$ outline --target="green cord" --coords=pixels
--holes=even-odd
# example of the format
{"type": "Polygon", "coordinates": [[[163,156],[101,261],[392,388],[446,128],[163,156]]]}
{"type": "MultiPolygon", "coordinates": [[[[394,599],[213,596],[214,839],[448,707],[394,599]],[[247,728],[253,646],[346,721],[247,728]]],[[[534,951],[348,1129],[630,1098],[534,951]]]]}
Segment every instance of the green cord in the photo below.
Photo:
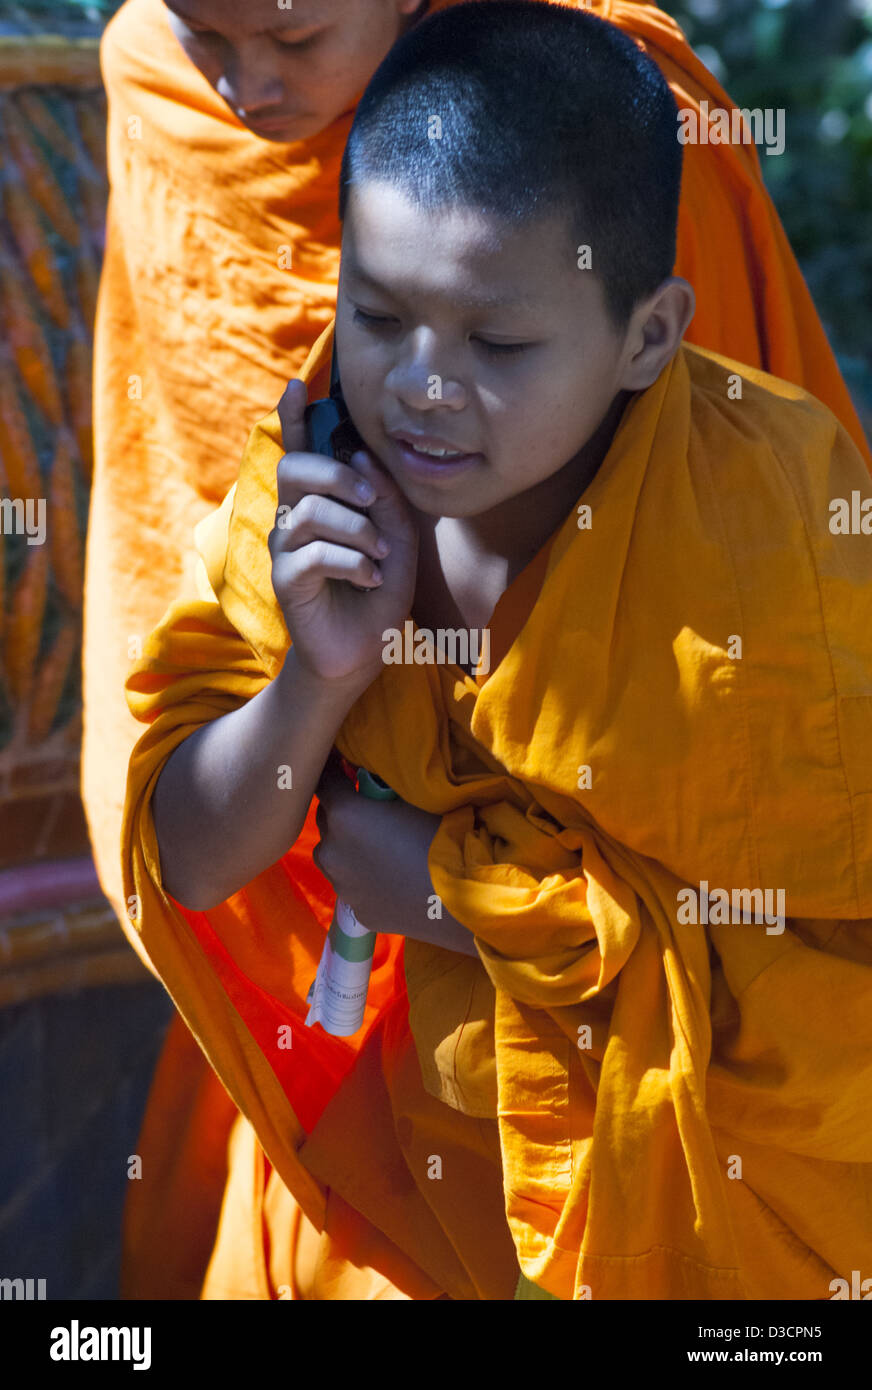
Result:
{"type": "Polygon", "coordinates": [[[515,1301],[522,1300],[548,1300],[561,1301],[554,1295],[541,1288],[528,1279],[521,1272],[514,1297],[515,1301]]]}

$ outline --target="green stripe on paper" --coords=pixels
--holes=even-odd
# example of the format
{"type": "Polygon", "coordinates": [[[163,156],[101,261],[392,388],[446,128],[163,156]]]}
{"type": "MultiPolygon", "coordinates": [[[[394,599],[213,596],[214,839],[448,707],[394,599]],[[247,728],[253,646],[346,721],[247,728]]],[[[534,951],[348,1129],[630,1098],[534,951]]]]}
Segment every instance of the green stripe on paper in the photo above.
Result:
{"type": "Polygon", "coordinates": [[[333,951],[343,959],[349,962],[364,962],[373,955],[375,940],[375,933],[367,931],[366,936],[352,937],[344,933],[334,918],[329,934],[329,939],[333,951]]]}

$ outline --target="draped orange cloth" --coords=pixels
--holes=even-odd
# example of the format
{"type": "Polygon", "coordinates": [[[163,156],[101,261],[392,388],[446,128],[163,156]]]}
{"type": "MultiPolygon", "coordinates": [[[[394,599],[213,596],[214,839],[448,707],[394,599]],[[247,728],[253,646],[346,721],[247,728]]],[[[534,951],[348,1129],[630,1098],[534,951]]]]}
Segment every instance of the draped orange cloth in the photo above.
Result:
{"type": "MultiPolygon", "coordinates": [[[[474,679],[450,664],[388,666],[351,710],[336,738],[342,754],[382,775],[405,800],[443,818],[429,854],[432,883],[447,909],[475,933],[480,962],[413,941],[380,938],[364,1026],[354,1039],[332,1039],[302,1024],[326,924],[302,845],[210,913],[185,911],[162,891],[150,796],[167,756],[192,729],[251,698],[279,671],[289,639],[272,590],[266,538],[274,522],[281,435],[276,412],[254,430],[232,499],[200,532],[201,555],[216,599],[173,604],[127,684],[132,709],[149,727],[132,756],[125,820],[125,888],[138,899],[141,942],[307,1220],[326,1231],[332,1194],[366,1219],[370,1265],[419,1298],[393,1247],[449,1297],[507,1298],[516,1268],[557,1298],[827,1298],[831,1281],[871,1260],[872,1132],[872,557],[865,536],[830,530],[830,500],[869,488],[864,462],[830,412],[788,383],[688,346],[628,408],[604,463],[585,494],[593,525],[580,531],[575,509],[496,608],[494,668],[474,679]],[[715,912],[716,894],[783,893],[786,910],[757,920],[715,912]],[[729,401],[734,373],[742,376],[742,399],[729,401]]],[[[331,342],[324,334],[305,374],[323,382],[331,342]]]]}
{"type": "MultiPolygon", "coordinates": [[[[350,115],[308,141],[282,147],[264,142],[242,127],[185,56],[171,32],[161,0],[128,0],[106,29],[101,56],[109,101],[110,205],[95,343],[95,466],[89,526],[85,603],[83,792],[99,875],[133,945],[154,969],[127,917],[118,852],[126,766],[139,730],[123,699],[123,682],[143,643],[173,597],[195,593],[191,533],[232,484],[249,427],[271,406],[332,314],[338,265],[337,176],[350,115]]],[[[754,146],[686,145],[676,271],[693,281],[699,306],[687,338],[803,385],[832,408],[863,450],[865,441],[808,293],[760,177],[760,161],[754,146]]],[[[727,96],[692,53],[674,22],[653,6],[606,2],[591,7],[641,41],[667,76],[680,106],[731,106],[727,96]]],[[[236,1113],[216,1090],[213,1122],[228,1131],[236,1113]]],[[[179,1190],[197,1191],[193,1156],[190,1170],[176,1169],[179,1190]]],[[[154,1105],[173,1108],[173,1082],[167,1073],[154,1105]]],[[[149,1211],[158,1197],[145,1182],[131,1197],[149,1211]]],[[[166,1157],[157,1138],[154,1171],[165,1171],[166,1157]]],[[[130,1257],[144,1271],[149,1257],[139,1245],[130,1257]]],[[[152,1230],[150,1220],[133,1216],[132,1229],[152,1230]]],[[[166,1277],[162,1258],[155,1275],[166,1277]]]]}

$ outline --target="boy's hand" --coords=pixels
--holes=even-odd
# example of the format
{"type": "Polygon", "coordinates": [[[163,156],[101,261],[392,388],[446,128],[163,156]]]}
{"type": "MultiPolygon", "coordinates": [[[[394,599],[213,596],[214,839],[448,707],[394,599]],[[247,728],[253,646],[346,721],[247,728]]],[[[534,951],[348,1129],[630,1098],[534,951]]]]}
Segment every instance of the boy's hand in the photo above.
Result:
{"type": "Polygon", "coordinates": [[[291,380],[278,406],[285,450],[277,468],[278,506],[276,525],[269,536],[273,586],[300,663],[320,680],[369,684],[381,671],[384,629],[402,626],[413,601],[417,563],[417,533],[406,502],[393,480],[365,450],[353,456],[353,467],[305,450],[304,410],[307,398],[304,383],[291,380]]]}
{"type": "Polygon", "coordinates": [[[313,853],[314,862],[364,926],[378,932],[403,935],[477,957],[473,934],[442,908],[440,918],[428,918],[435,897],[428,869],[429,848],[441,820],[400,800],[385,802],[372,801],[355,793],[352,785],[331,758],[316,789],[320,804],[315,819],[322,838],[313,853]]]}

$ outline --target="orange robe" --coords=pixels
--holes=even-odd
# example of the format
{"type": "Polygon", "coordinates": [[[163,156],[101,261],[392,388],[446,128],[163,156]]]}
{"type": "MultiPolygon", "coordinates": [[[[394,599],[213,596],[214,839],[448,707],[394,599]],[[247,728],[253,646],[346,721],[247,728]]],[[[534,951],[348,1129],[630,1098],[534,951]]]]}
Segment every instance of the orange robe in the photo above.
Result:
{"type": "MultiPolygon", "coordinates": [[[[224,904],[206,913],[181,909],[162,889],[150,794],[169,754],[191,730],[253,697],[280,669],[289,641],[272,589],[266,538],[274,523],[281,432],[275,411],[253,433],[232,498],[199,534],[212,599],[173,604],[128,683],[132,710],[149,726],[131,760],[124,838],[125,888],[138,899],[141,942],[295,1202],[281,1209],[324,1233],[302,1297],[355,1297],[345,1278],[354,1271],[370,1297],[511,1298],[517,1269],[558,1299],[825,1299],[834,1280],[871,1264],[872,1132],[872,557],[866,536],[831,529],[831,499],[870,491],[865,463],[831,413],[793,385],[689,346],[629,405],[604,463],[583,496],[593,522],[580,528],[576,506],[494,610],[490,672],[471,677],[452,665],[389,665],[351,709],[335,740],[342,754],[382,775],[406,801],[443,818],[430,850],[430,878],[445,907],[475,933],[478,961],[414,941],[380,937],[363,1028],[349,1040],[305,1028],[305,997],[323,944],[326,916],[305,840],[224,904]],[[729,399],[734,373],[742,377],[742,399],[729,399]],[[380,1274],[398,1294],[372,1289],[380,1274]]],[[[293,1297],[296,1274],[285,1259],[254,1293],[220,1238],[209,1277],[233,1296],[268,1296],[280,1274],[293,1297]]],[[[304,375],[323,385],[332,341],[324,334],[304,375]]],[[[234,1173],[252,1191],[252,1147],[240,1138],[234,1173]]]]}
{"type": "MultiPolygon", "coordinates": [[[[123,700],[123,682],[143,643],[173,597],[194,591],[190,534],[232,483],[249,428],[273,403],[332,314],[338,265],[337,177],[349,116],[310,140],[282,148],[245,131],[181,51],[159,0],[127,0],[103,36],[102,60],[109,101],[110,205],[95,341],[95,465],[89,525],[85,603],[83,793],[100,880],[138,952],[142,941],[127,922],[118,851],[126,766],[139,731],[123,700]]],[[[760,161],[753,146],[688,146],[686,150],[676,271],[693,280],[699,306],[687,337],[801,384],[830,405],[863,449],[864,439],[813,307],[760,176],[760,161]]],[[[607,2],[592,7],[641,41],[669,78],[680,105],[730,105],[729,99],[688,48],[675,23],[654,6],[607,2]]],[[[174,1081],[166,1068],[153,1103],[174,1108],[174,1081]]],[[[176,1168],[178,1191],[199,1191],[193,1159],[190,1171],[176,1168]]],[[[145,1183],[133,1196],[149,1207],[151,1191],[145,1183]]],[[[153,1221],[133,1219],[133,1228],[154,1230],[158,1216],[153,1221]]],[[[166,1156],[159,1151],[152,1170],[162,1172],[166,1156]]],[[[225,1132],[236,1112],[224,1107],[225,1132]]]]}

